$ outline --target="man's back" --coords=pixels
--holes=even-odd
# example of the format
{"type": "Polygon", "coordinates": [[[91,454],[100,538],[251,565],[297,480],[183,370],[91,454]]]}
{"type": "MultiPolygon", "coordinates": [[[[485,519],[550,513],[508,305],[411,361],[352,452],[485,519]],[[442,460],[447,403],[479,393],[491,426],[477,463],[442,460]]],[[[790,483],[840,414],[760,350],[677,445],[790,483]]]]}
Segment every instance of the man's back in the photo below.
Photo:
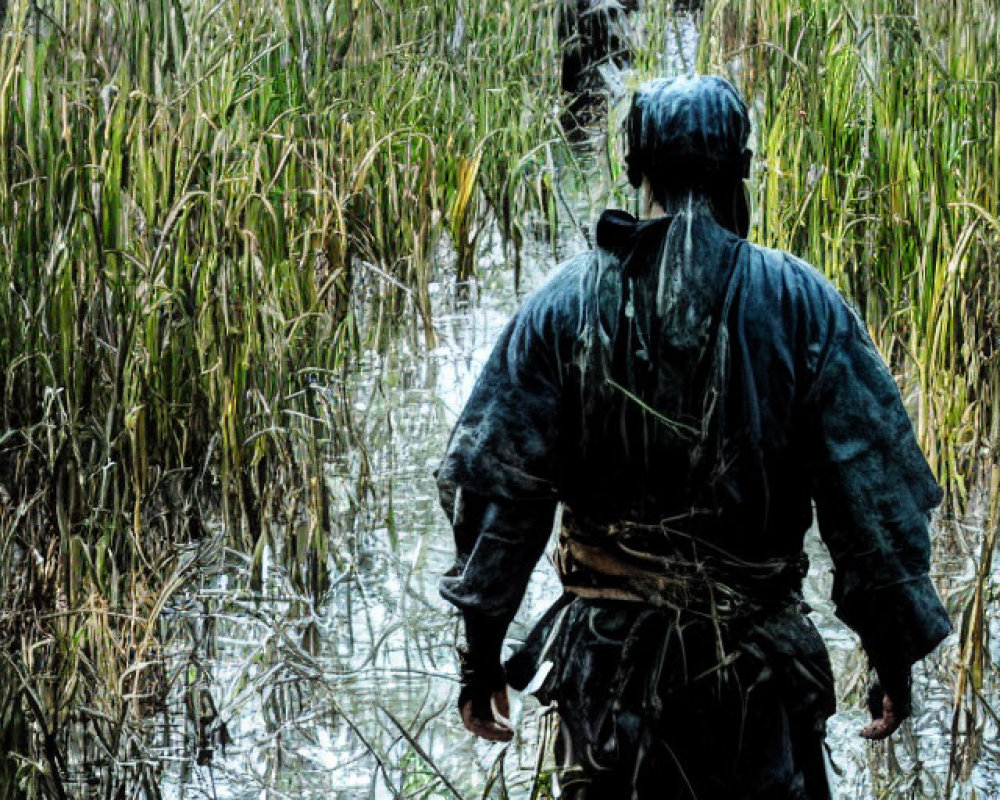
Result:
{"type": "Polygon", "coordinates": [[[457,566],[442,582],[442,595],[464,612],[469,647],[460,706],[469,729],[486,736],[505,734],[478,724],[493,717],[485,700],[507,680],[520,689],[544,661],[553,665],[537,694],[558,707],[567,746],[566,764],[610,797],[630,786],[683,797],[827,797],[821,745],[826,717],[833,711],[832,679],[822,641],[801,608],[802,540],[816,506],[820,530],[835,562],[834,598],[839,615],[858,633],[885,687],[884,711],[870,735],[887,736],[908,712],[910,666],[942,640],[950,625],[929,578],[928,514],[941,497],[916,441],[894,381],[859,320],[819,272],[786,254],[757,247],[733,232],[746,229],[739,182],[747,164],[745,107],[727,83],[687,77],[637,94],[629,124],[631,180],[660,188],[672,213],[639,222],[620,212],[606,212],[597,229],[598,250],[566,265],[523,304],[497,344],[452,435],[437,478],[456,536],[457,566]],[[497,666],[501,640],[547,538],[556,504],[564,506],[557,565],[567,595],[543,618],[505,672],[497,666]],[[663,189],[679,174],[683,193],[663,189]],[[697,159],[669,163],[687,150],[697,159]]]}

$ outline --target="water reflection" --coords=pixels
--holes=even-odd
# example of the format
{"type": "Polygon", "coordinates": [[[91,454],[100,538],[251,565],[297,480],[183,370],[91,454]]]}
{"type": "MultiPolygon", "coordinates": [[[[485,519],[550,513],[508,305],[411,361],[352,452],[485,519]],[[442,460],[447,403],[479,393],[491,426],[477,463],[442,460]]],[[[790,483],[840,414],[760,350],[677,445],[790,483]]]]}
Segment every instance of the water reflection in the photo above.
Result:
{"type": "MultiPolygon", "coordinates": [[[[371,359],[341,390],[349,397],[355,441],[364,443],[364,453],[350,451],[329,467],[338,553],[330,590],[317,605],[296,590],[280,559],[265,553],[260,586],[253,589],[249,557],[228,550],[202,554],[201,582],[164,614],[169,674],[175,676],[170,707],[157,736],[167,772],[162,795],[173,798],[323,798],[480,797],[501,766],[510,797],[528,797],[537,769],[541,717],[534,701],[526,702],[518,738],[510,748],[475,741],[461,729],[454,707],[457,687],[453,649],[459,633],[454,615],[437,595],[435,582],[452,557],[450,532],[438,506],[432,474],[450,429],[494,341],[517,302],[508,272],[485,266],[479,293],[462,294],[447,279],[433,288],[438,346],[430,352],[405,340],[371,359]]],[[[947,768],[954,640],[916,672],[918,711],[912,725],[893,744],[872,747],[855,735],[865,719],[859,703],[865,668],[854,636],[833,617],[829,602],[829,560],[814,534],[808,548],[814,565],[805,591],[834,659],[842,710],[831,721],[829,740],[837,797],[942,797],[947,768]]],[[[992,722],[971,780],[956,796],[1000,796],[992,722]]],[[[559,590],[551,566],[542,561],[511,635],[515,638],[559,590]]],[[[527,285],[538,282],[553,259],[540,245],[528,260],[527,285]]],[[[582,245],[578,240],[567,240],[561,255],[582,245]]]]}

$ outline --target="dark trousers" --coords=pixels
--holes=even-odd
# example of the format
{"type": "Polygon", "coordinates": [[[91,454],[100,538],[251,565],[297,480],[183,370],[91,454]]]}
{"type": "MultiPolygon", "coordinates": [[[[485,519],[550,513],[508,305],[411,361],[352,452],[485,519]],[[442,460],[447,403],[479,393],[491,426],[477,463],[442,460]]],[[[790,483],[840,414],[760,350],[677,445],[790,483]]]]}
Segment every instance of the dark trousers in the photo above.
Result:
{"type": "Polygon", "coordinates": [[[718,619],[702,614],[616,601],[585,601],[578,598],[560,608],[556,623],[544,626],[525,647],[532,665],[547,659],[553,666],[536,695],[556,710],[560,724],[556,752],[560,781],[568,798],[583,800],[830,800],[824,756],[825,721],[834,710],[833,678],[822,638],[796,602],[784,603],[741,618],[718,619]]]}
{"type": "Polygon", "coordinates": [[[783,800],[830,800],[823,750],[823,733],[794,730],[782,702],[767,691],[748,692],[743,708],[724,709],[705,707],[678,697],[655,723],[639,733],[637,752],[619,759],[624,768],[598,770],[573,751],[573,743],[587,738],[568,730],[562,717],[556,755],[561,764],[560,779],[567,800],[783,800]]]}

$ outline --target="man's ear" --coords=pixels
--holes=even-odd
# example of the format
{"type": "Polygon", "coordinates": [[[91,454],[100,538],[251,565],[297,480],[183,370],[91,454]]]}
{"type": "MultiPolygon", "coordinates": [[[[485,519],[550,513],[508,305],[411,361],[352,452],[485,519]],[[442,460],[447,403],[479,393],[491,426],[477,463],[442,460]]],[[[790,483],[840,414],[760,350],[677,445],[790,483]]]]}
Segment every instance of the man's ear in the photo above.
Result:
{"type": "Polygon", "coordinates": [[[645,218],[649,216],[653,207],[655,200],[651,184],[648,178],[644,176],[638,190],[639,195],[638,212],[636,216],[640,218],[645,218]]]}

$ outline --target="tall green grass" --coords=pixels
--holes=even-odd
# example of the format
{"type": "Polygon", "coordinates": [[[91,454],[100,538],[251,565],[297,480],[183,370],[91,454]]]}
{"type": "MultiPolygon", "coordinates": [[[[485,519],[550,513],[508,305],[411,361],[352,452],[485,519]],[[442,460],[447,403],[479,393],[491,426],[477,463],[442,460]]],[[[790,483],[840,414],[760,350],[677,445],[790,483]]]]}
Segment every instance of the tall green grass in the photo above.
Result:
{"type": "Polygon", "coordinates": [[[949,526],[941,525],[936,564],[944,561],[946,551],[967,554],[975,577],[969,582],[944,581],[959,624],[950,782],[967,776],[980,754],[984,721],[989,714],[990,668],[987,648],[991,566],[999,525],[996,463],[1000,460],[1000,209],[1000,8],[986,0],[938,3],[927,0],[764,0],[750,4],[718,0],[707,4],[699,57],[702,67],[733,70],[754,104],[758,157],[755,236],[764,243],[792,250],[820,268],[856,303],[901,382],[901,390],[914,410],[919,438],[946,493],[946,515],[979,514],[985,526],[979,543],[946,536],[949,526]]]}
{"type": "MultiPolygon", "coordinates": [[[[323,463],[330,453],[356,446],[330,389],[361,353],[406,318],[433,344],[428,286],[436,263],[452,255],[459,278],[473,273],[479,236],[492,216],[515,254],[530,214],[554,223],[560,211],[558,104],[553,0],[274,0],[110,0],[0,0],[0,181],[0,392],[0,758],[0,796],[64,797],[81,737],[114,768],[101,771],[97,795],[111,798],[125,786],[155,798],[158,766],[140,757],[167,680],[159,668],[159,610],[212,553],[220,529],[259,563],[277,530],[298,590],[316,597],[352,562],[345,536],[330,530],[323,463]]],[[[989,513],[973,582],[954,598],[963,621],[956,679],[955,766],[959,778],[976,758],[987,669],[985,638],[990,568],[997,528],[998,357],[1000,229],[1000,117],[997,7],[989,0],[759,0],[707,0],[697,61],[702,70],[728,71],[751,99],[757,136],[754,237],[792,250],[824,270],[858,304],[916,411],[919,433],[956,515],[974,507],[982,490],[989,513]]],[[[647,74],[663,69],[660,53],[681,35],[667,4],[648,3],[637,66],[647,74]]]]}
{"type": "Polygon", "coordinates": [[[259,559],[280,523],[291,568],[303,592],[319,597],[328,585],[330,560],[349,570],[349,557],[331,551],[323,460],[350,443],[325,390],[397,318],[413,317],[432,342],[427,288],[433,258],[442,241],[452,241],[459,277],[469,276],[486,212],[493,209],[513,242],[545,162],[544,145],[556,139],[553,22],[530,3],[337,1],[10,0],[0,40],[0,387],[2,393],[0,545],[0,683],[4,696],[0,795],[65,796],[67,731],[88,730],[118,767],[102,775],[101,796],[154,781],[155,769],[137,758],[146,723],[165,689],[156,666],[158,611],[199,562],[177,558],[181,544],[210,538],[206,525],[224,524],[232,541],[259,559]]]}

